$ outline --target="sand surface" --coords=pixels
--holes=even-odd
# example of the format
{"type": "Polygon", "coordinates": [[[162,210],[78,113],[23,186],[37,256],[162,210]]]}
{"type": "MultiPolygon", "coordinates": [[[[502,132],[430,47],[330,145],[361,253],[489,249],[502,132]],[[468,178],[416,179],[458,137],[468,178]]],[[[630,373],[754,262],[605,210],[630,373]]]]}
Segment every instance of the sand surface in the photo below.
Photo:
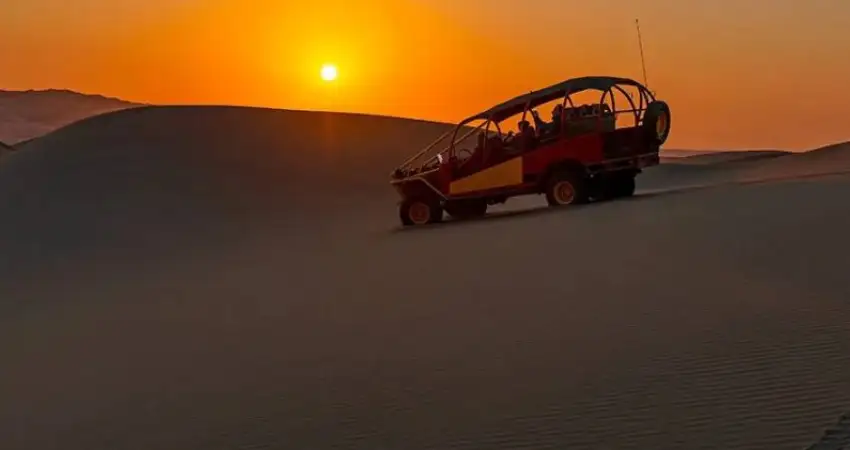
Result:
{"type": "Polygon", "coordinates": [[[850,146],[836,146],[806,154],[697,165],[661,165],[640,176],[641,194],[633,199],[552,211],[535,198],[512,201],[487,219],[400,231],[387,173],[397,162],[444,130],[445,125],[376,117],[245,109],[185,107],[130,110],[91,119],[30,142],[0,162],[0,438],[3,449],[252,449],[707,448],[800,449],[814,443],[850,409],[850,283],[847,279],[850,175],[850,146]]]}

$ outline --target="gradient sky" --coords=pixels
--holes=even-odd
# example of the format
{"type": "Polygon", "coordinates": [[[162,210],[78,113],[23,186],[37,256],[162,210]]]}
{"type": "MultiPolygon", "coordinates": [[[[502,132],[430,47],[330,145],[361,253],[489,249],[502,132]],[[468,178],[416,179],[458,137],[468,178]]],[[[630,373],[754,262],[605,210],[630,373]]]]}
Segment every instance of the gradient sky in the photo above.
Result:
{"type": "Polygon", "coordinates": [[[455,121],[513,96],[575,75],[602,74],[642,77],[633,19],[640,17],[651,89],[672,106],[673,128],[668,148],[768,148],[805,149],[850,138],[850,0],[535,0],[311,0],[0,0],[4,23],[0,31],[0,89],[65,88],[152,103],[234,104],[300,109],[329,109],[455,121]],[[340,79],[331,84],[320,82],[319,69],[325,61],[339,65],[340,79]]]}

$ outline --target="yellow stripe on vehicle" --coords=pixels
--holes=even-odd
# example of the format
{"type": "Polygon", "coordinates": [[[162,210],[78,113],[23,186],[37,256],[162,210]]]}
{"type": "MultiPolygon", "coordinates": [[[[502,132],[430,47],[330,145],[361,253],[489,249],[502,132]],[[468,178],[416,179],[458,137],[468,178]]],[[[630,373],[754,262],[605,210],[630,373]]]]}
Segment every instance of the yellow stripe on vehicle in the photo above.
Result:
{"type": "Polygon", "coordinates": [[[452,195],[457,195],[484,190],[517,185],[521,184],[523,179],[523,174],[522,157],[517,157],[450,183],[449,192],[452,195]]]}

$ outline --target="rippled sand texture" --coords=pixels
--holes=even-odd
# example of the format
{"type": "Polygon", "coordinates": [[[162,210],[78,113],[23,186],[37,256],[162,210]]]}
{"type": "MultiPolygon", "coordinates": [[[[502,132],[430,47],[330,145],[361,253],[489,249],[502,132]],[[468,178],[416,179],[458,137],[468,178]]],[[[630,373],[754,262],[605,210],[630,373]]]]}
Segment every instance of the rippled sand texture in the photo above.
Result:
{"type": "Polygon", "coordinates": [[[247,109],[185,107],[130,110],[88,120],[28,143],[0,163],[0,448],[7,449],[483,449],[488,448],[653,449],[802,449],[842,432],[841,415],[850,409],[850,207],[850,176],[833,174],[850,169],[850,146],[838,146],[801,154],[695,164],[666,164],[639,177],[641,194],[632,199],[559,210],[539,208],[540,200],[519,200],[481,220],[400,231],[393,193],[387,184],[388,171],[414,149],[430,141],[445,125],[384,118],[247,109]]]}

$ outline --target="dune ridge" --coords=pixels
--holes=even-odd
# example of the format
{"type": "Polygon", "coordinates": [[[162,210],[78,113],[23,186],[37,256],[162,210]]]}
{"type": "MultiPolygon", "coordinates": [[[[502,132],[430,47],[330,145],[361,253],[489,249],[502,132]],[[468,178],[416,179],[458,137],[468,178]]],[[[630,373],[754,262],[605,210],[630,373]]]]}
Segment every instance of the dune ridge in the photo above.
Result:
{"type": "Polygon", "coordinates": [[[140,104],[95,94],[84,94],[68,90],[50,89],[44,90],[9,91],[0,90],[0,140],[13,144],[17,144],[41,136],[58,128],[89,116],[139,106],[140,104]]]}
{"type": "Polygon", "coordinates": [[[124,449],[339,448],[467,449],[472,448],[802,448],[844,429],[834,421],[850,404],[849,254],[842,245],[850,227],[849,176],[799,178],[839,170],[848,152],[847,143],[808,154],[709,164],[660,165],[641,175],[641,193],[632,199],[559,210],[496,213],[487,219],[399,232],[388,172],[394,165],[444,131],[449,125],[379,117],[237,108],[145,107],[91,118],[27,143],[0,163],[0,399],[0,441],[5,449],[103,448],[124,449]],[[783,182],[741,184],[758,176],[783,182]]]}
{"type": "Polygon", "coordinates": [[[850,412],[842,415],[838,422],[833,426],[826,430],[819,441],[806,448],[806,450],[845,450],[850,448],[850,412]]]}
{"type": "Polygon", "coordinates": [[[664,162],[675,164],[691,164],[696,165],[717,164],[744,161],[758,160],[764,158],[772,158],[791,154],[791,152],[778,150],[744,150],[740,151],[725,151],[701,152],[691,155],[685,155],[667,158],[664,162]]]}

